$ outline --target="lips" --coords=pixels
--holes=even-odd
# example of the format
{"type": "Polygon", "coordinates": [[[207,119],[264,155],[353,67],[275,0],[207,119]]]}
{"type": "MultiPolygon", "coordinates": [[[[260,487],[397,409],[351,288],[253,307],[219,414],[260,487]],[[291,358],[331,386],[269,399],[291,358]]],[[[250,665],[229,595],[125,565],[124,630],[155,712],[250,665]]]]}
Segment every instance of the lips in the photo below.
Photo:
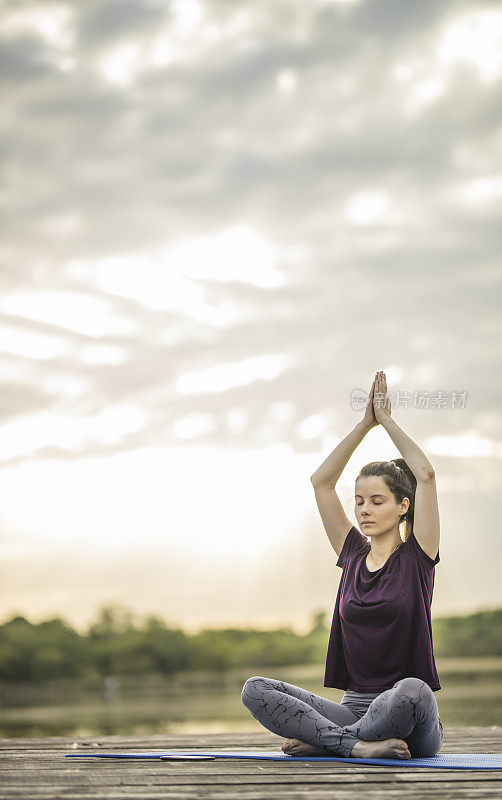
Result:
{"type": "Polygon", "coordinates": [[[374,522],[368,521],[366,522],[362,522],[362,525],[376,524],[374,522]]]}

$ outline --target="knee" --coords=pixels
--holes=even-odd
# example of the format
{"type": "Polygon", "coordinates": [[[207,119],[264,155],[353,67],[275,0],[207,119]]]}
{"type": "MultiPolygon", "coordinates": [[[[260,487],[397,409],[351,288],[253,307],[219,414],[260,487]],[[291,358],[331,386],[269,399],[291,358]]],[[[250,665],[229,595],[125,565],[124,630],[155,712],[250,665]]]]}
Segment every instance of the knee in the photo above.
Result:
{"type": "Polygon", "coordinates": [[[407,677],[397,682],[394,686],[398,688],[400,692],[402,692],[409,698],[417,701],[433,694],[432,690],[426,682],[421,679],[414,677],[407,677]]]}
{"type": "Polygon", "coordinates": [[[246,708],[254,698],[255,700],[259,692],[257,692],[259,685],[264,678],[261,676],[253,676],[246,680],[243,687],[241,695],[241,699],[246,708]]]}

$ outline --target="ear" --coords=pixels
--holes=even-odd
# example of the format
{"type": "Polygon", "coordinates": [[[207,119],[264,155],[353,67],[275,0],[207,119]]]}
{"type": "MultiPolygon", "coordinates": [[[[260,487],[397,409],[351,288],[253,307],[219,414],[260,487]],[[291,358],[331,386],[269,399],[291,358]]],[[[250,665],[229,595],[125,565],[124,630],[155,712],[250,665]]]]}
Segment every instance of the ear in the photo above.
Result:
{"type": "Polygon", "coordinates": [[[410,503],[409,498],[405,497],[403,500],[400,505],[401,509],[401,514],[405,514],[407,511],[409,507],[410,503]]]}

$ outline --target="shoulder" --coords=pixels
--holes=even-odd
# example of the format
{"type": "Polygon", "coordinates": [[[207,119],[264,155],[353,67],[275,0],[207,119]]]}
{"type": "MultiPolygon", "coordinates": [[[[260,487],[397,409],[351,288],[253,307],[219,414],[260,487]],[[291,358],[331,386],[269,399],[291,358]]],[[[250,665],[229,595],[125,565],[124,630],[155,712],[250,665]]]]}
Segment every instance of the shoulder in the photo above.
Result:
{"type": "Polygon", "coordinates": [[[414,559],[429,569],[434,568],[435,566],[440,560],[439,547],[435,558],[433,558],[427,553],[423,549],[416,538],[414,533],[411,533],[403,544],[403,549],[414,559]]]}

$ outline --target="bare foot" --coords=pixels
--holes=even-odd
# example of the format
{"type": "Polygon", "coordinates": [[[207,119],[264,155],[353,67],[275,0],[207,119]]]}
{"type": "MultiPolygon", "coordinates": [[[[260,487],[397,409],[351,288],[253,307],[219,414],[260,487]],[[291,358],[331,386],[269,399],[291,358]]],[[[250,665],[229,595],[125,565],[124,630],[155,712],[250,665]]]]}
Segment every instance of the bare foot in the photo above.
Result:
{"type": "Polygon", "coordinates": [[[372,742],[360,740],[355,744],[350,754],[351,757],[370,758],[398,758],[407,759],[412,757],[406,741],[398,738],[390,738],[382,741],[376,741],[372,742]]]}
{"type": "Polygon", "coordinates": [[[322,755],[327,756],[331,754],[327,749],[318,748],[308,743],[296,738],[291,738],[286,740],[285,744],[281,748],[285,753],[296,756],[303,755],[322,755]]]}

